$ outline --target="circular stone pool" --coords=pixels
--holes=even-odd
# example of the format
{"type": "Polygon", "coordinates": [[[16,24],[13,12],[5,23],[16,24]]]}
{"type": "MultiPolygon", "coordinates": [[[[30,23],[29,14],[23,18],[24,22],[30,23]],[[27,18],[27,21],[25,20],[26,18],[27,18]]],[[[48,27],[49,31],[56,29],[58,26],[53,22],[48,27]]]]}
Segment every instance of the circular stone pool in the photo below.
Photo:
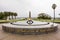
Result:
{"type": "Polygon", "coordinates": [[[27,21],[20,21],[18,22],[17,22],[5,24],[2,25],[2,29],[6,32],[14,33],[23,34],[40,34],[53,32],[57,31],[58,26],[55,22],[53,26],[53,23],[49,22],[51,23],[46,22],[34,21],[34,23],[30,25],[25,22],[27,21]]]}

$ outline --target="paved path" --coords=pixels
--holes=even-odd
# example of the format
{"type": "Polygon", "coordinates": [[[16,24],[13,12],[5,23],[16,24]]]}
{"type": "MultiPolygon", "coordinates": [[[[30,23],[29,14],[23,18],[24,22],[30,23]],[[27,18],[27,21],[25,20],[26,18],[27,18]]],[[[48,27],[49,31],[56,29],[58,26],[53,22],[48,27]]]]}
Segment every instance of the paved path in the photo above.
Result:
{"type": "Polygon", "coordinates": [[[14,34],[3,32],[1,25],[0,23],[0,40],[60,40],[60,25],[57,27],[59,28],[57,32],[47,34],[37,35],[22,35],[14,34]]]}

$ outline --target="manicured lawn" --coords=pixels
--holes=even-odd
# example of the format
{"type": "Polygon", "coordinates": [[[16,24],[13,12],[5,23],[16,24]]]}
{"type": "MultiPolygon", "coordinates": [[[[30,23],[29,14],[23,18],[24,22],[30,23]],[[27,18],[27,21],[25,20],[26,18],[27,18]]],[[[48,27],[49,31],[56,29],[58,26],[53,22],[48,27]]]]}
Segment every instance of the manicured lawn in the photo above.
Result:
{"type": "Polygon", "coordinates": [[[17,20],[13,19],[15,20],[0,20],[0,23],[4,23],[13,22],[20,21],[24,21],[21,19],[15,19],[17,20]]]}
{"type": "MultiPolygon", "coordinates": [[[[53,20],[45,19],[39,19],[41,20],[37,19],[35,20],[37,21],[48,22],[53,22],[53,20]]],[[[60,19],[55,19],[54,22],[60,22],[60,19]]]]}
{"type": "MultiPolygon", "coordinates": [[[[25,21],[22,19],[16,19],[12,20],[0,20],[0,23],[5,23],[12,22],[21,21],[25,21]]],[[[40,20],[39,19],[35,19],[35,21],[39,21],[45,22],[53,22],[53,20],[44,19],[40,19],[40,20]]],[[[60,23],[60,19],[55,19],[54,22],[60,23]]]]}

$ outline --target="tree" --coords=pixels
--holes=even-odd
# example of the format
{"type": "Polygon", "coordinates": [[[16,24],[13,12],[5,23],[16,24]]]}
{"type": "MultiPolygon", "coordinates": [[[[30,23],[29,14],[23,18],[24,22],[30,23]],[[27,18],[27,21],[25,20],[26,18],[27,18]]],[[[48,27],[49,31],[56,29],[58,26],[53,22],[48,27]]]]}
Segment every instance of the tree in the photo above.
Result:
{"type": "Polygon", "coordinates": [[[10,15],[12,18],[12,20],[14,15],[16,20],[17,13],[12,12],[8,12],[4,11],[6,12],[0,12],[0,19],[6,19],[6,21],[8,17],[10,21],[10,18],[11,20],[10,15]]]}
{"type": "Polygon", "coordinates": [[[41,14],[38,14],[38,19],[51,19],[51,16],[47,14],[43,13],[39,13],[41,14]]]}
{"type": "Polygon", "coordinates": [[[12,12],[8,12],[9,21],[10,19],[11,14],[10,13],[12,12]]]}
{"type": "Polygon", "coordinates": [[[8,12],[4,12],[5,19],[7,20],[8,15],[9,16],[8,12]]]}
{"type": "Polygon", "coordinates": [[[52,7],[54,11],[54,17],[53,22],[54,24],[55,16],[55,10],[57,6],[56,4],[53,4],[52,7]]]}
{"type": "Polygon", "coordinates": [[[16,20],[17,13],[14,13],[15,18],[16,20]]]}
{"type": "Polygon", "coordinates": [[[4,19],[4,15],[3,12],[0,12],[0,19],[4,19]]]}
{"type": "Polygon", "coordinates": [[[14,14],[12,13],[14,12],[10,12],[10,14],[13,20],[13,18],[14,14]]]}

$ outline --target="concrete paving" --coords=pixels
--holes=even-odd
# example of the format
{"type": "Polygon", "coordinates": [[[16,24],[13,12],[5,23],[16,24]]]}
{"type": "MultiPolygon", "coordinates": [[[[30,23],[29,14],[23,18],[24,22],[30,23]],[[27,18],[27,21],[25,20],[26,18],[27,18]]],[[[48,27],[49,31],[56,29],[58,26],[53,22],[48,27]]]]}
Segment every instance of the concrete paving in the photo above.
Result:
{"type": "Polygon", "coordinates": [[[59,24],[57,32],[45,34],[37,35],[21,35],[17,34],[7,33],[2,30],[2,27],[0,23],[0,40],[60,40],[60,24],[59,24]]]}

